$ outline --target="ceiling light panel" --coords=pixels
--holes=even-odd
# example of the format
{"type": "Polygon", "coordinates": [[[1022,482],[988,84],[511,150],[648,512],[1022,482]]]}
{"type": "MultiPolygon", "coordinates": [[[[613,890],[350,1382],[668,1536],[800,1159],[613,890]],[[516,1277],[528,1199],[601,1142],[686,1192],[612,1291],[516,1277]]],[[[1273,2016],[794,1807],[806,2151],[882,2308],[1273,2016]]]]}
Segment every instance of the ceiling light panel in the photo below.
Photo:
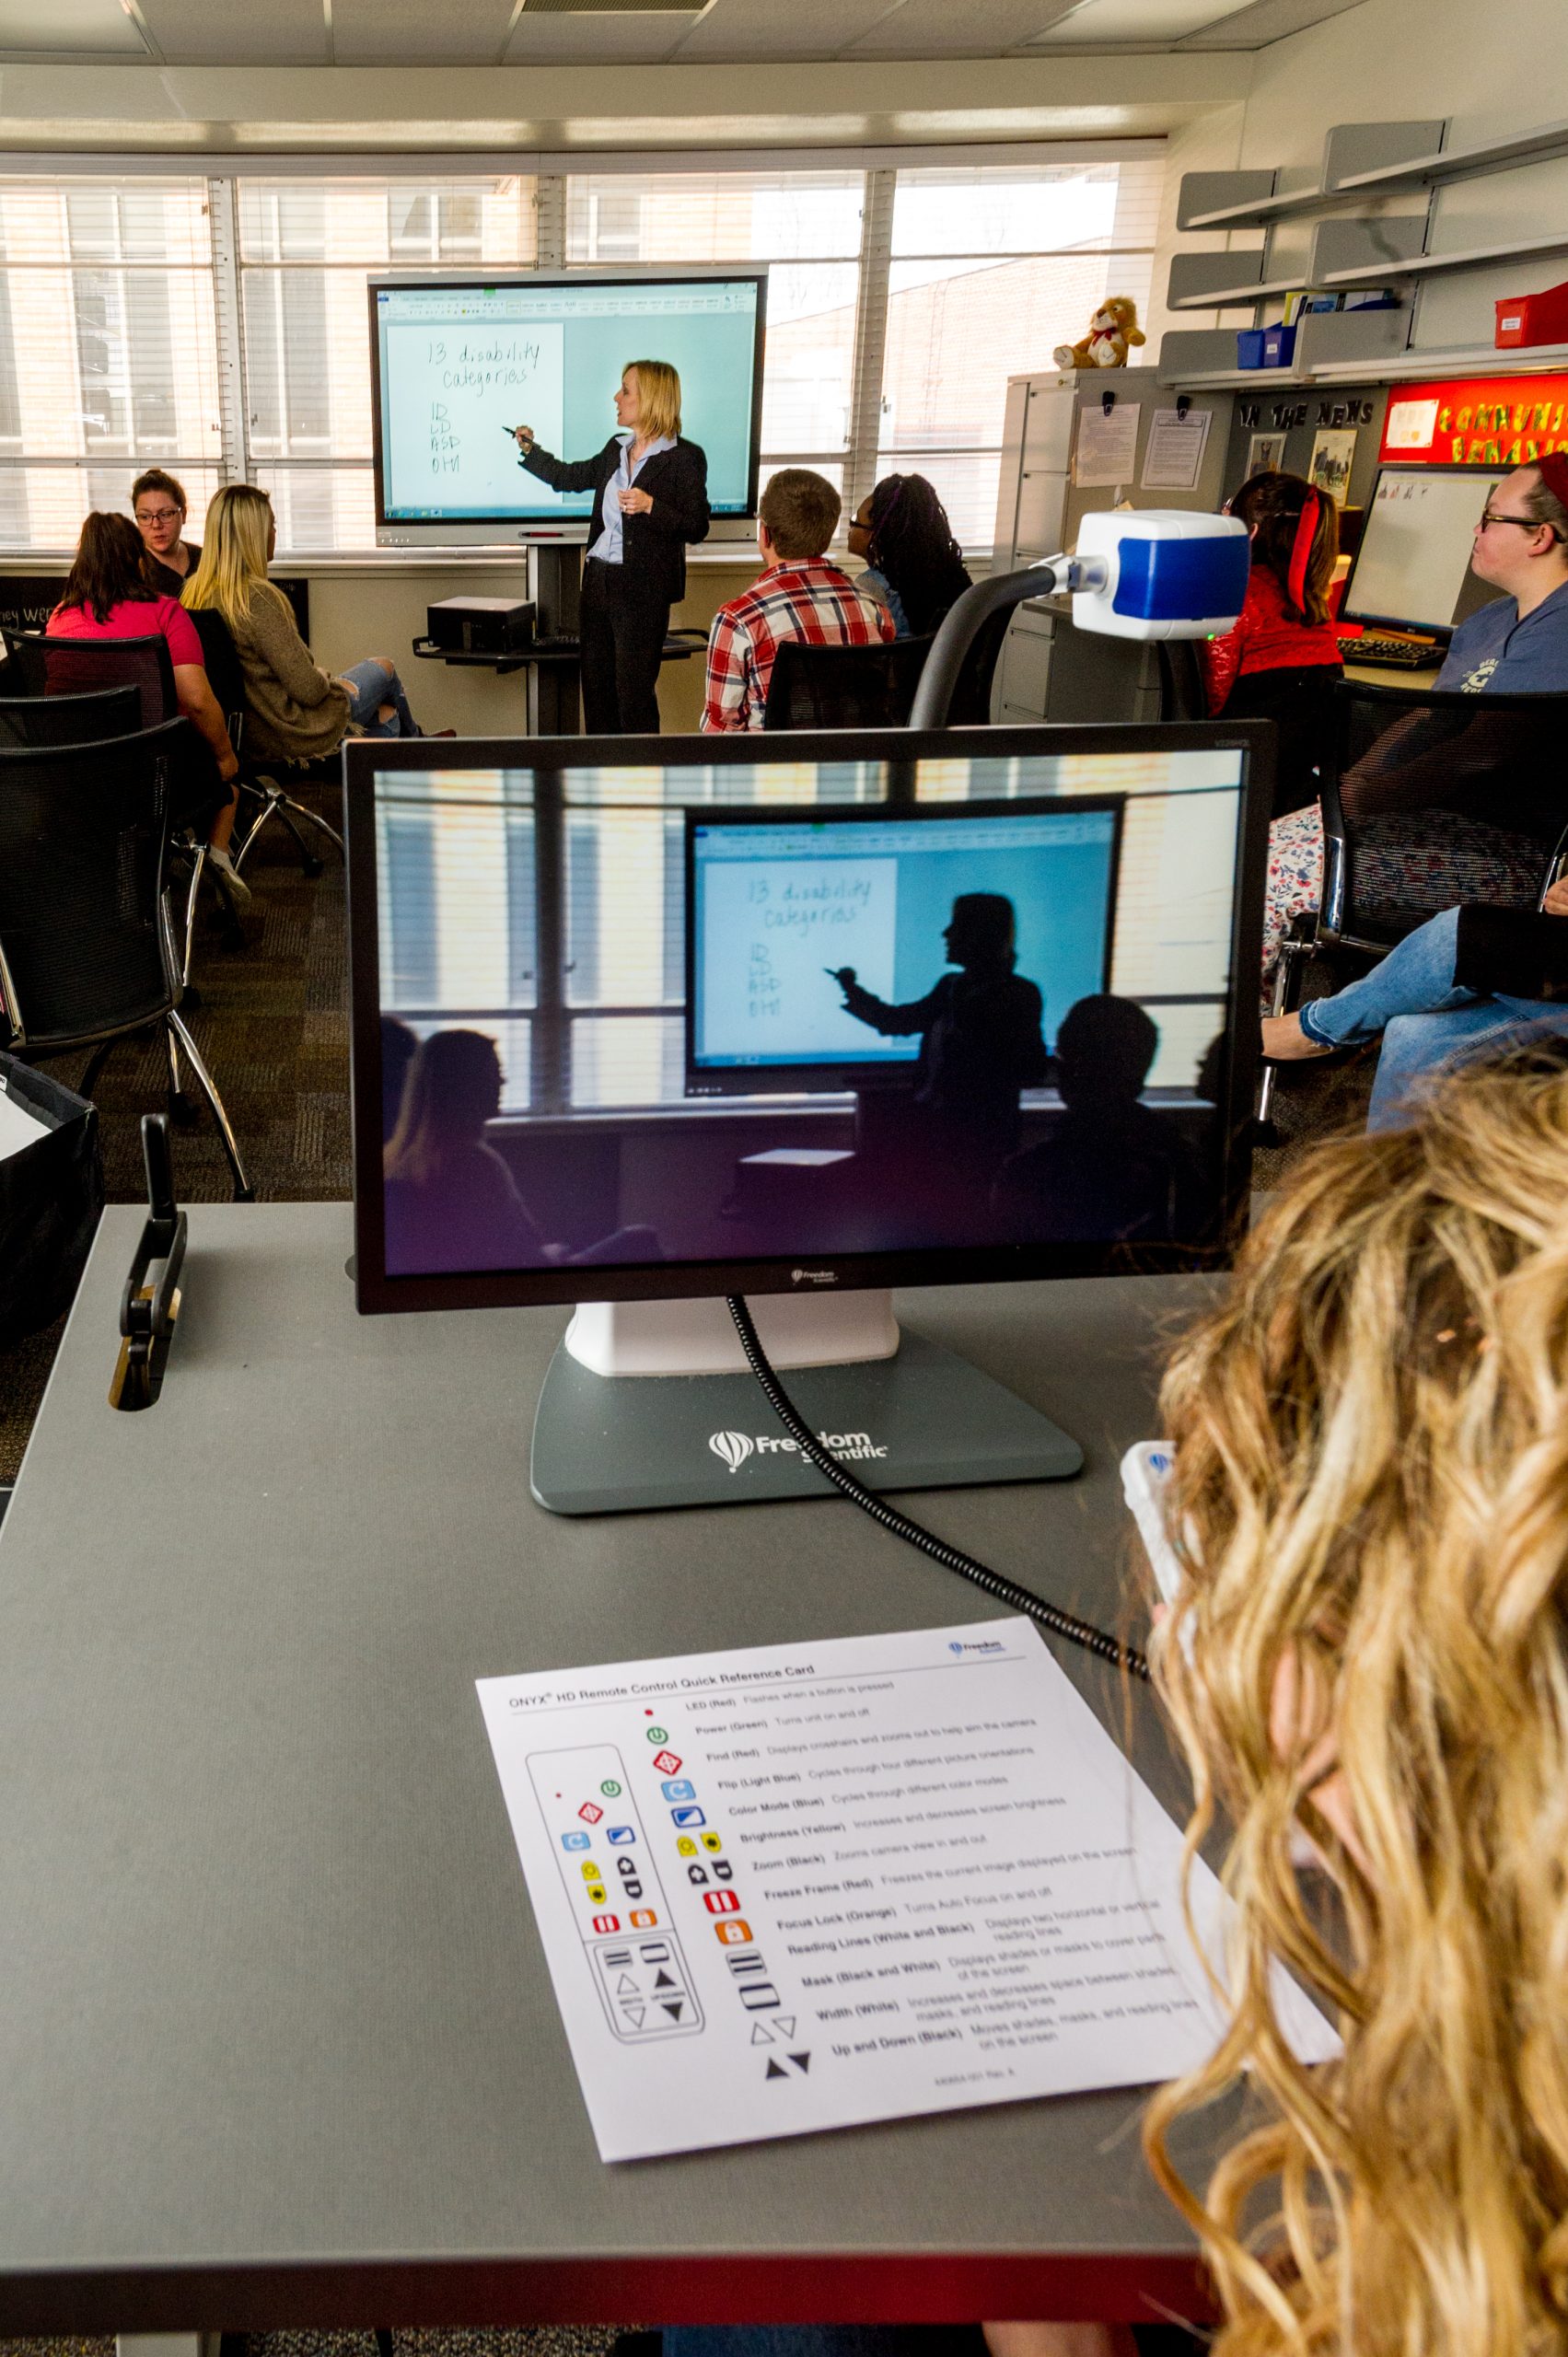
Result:
{"type": "Polygon", "coordinates": [[[237,65],[320,64],[331,63],[322,0],[266,0],[266,5],[250,9],[214,5],[214,0],[139,0],[142,14],[165,62],[170,64],[237,65]]]}
{"type": "MultiPolygon", "coordinates": [[[[1063,13],[1057,0],[969,0],[956,7],[950,0],[903,0],[903,5],[887,13],[852,45],[851,54],[913,59],[948,55],[981,58],[1002,56],[1040,37],[1063,13]]],[[[1211,8],[1221,0],[1209,0],[1211,8]]]]}
{"type": "Polygon", "coordinates": [[[117,0],[0,0],[0,53],[146,58],[148,52],[132,16],[117,0]]]}
{"type": "Polygon", "coordinates": [[[434,8],[427,0],[332,0],[331,14],[333,55],[337,64],[450,65],[494,64],[501,56],[512,14],[512,0],[465,0],[459,7],[434,8]]]}
{"type": "Polygon", "coordinates": [[[1040,45],[1051,47],[1143,44],[1162,47],[1222,22],[1247,4],[1247,0],[1088,0],[1040,36],[1040,45]]]}

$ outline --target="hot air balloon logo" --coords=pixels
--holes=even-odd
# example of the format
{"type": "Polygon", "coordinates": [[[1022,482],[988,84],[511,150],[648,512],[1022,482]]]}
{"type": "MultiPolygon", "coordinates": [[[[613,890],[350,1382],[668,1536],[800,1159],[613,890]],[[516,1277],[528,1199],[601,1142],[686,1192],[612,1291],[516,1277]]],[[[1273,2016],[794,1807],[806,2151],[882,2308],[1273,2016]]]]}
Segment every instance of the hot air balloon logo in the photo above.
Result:
{"type": "Polygon", "coordinates": [[[734,1475],[753,1452],[753,1442],[749,1436],[734,1432],[719,1432],[710,1436],[709,1448],[728,1466],[730,1472],[734,1475]]]}

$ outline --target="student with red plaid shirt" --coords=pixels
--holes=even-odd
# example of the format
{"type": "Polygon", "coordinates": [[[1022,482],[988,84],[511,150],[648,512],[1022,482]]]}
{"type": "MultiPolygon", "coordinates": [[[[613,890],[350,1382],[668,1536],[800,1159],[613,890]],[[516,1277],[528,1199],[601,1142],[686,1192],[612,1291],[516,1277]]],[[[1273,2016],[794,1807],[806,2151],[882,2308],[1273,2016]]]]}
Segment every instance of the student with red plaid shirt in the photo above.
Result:
{"type": "Polygon", "coordinates": [[[812,470],[784,469],[772,478],[761,497],[757,541],[766,569],[753,587],[719,608],[711,628],[702,729],[711,734],[761,729],[774,657],[780,643],[795,638],[814,645],[841,644],[868,645],[892,640],[896,633],[891,616],[824,554],[839,521],[842,501],[831,484],[812,470]]]}

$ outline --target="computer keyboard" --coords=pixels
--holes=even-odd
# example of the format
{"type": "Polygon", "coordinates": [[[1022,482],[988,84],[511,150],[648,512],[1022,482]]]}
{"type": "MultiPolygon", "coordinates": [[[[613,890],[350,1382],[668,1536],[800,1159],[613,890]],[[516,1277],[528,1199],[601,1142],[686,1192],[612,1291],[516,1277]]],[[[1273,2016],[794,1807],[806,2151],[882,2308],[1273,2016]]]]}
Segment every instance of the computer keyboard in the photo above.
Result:
{"type": "Polygon", "coordinates": [[[1340,636],[1337,643],[1343,660],[1359,666],[1410,670],[1431,668],[1441,659],[1441,651],[1434,641],[1414,642],[1401,638],[1368,634],[1340,636]]]}

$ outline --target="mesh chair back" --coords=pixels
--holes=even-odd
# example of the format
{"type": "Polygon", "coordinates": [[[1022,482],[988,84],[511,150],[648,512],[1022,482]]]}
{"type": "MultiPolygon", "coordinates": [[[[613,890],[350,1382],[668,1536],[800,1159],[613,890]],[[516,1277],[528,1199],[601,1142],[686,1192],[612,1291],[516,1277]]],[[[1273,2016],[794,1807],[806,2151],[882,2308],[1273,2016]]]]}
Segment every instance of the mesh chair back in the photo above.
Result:
{"type": "Polygon", "coordinates": [[[128,684],[140,691],[140,727],[148,730],[179,713],[168,642],[160,633],[135,638],[48,638],[3,628],[8,664],[19,666],[16,691],[26,696],[73,694],[128,684]]]}
{"type": "Polygon", "coordinates": [[[931,639],[924,636],[867,645],[814,645],[788,639],[777,648],[763,716],[766,730],[903,726],[906,723],[931,639]]]}
{"type": "Polygon", "coordinates": [[[52,749],[0,749],[0,941],[28,1050],[36,1052],[106,1036],[157,1017],[179,999],[179,971],[162,907],[168,838],[167,776],[170,743],[182,726],[178,722],[107,743],[52,749]]]}
{"type": "Polygon", "coordinates": [[[244,675],[230,631],[220,613],[207,608],[189,613],[202,644],[204,667],[216,701],[228,724],[238,751],[238,740],[234,734],[236,721],[243,714],[245,701],[244,675]]]}
{"type": "Polygon", "coordinates": [[[42,695],[0,699],[0,746],[22,747],[69,746],[98,742],[135,733],[140,727],[141,695],[134,684],[93,692],[57,696],[42,695]]]}
{"type": "MultiPolygon", "coordinates": [[[[988,726],[991,720],[993,683],[1005,639],[1015,616],[1015,609],[1003,608],[985,618],[970,645],[950,698],[947,726],[988,726]]],[[[917,681],[911,681],[910,702],[917,681]]]]}
{"type": "Polygon", "coordinates": [[[1160,718],[1162,722],[1202,721],[1208,717],[1206,692],[1194,643],[1176,640],[1156,643],[1160,680],[1160,718]]]}
{"type": "MultiPolygon", "coordinates": [[[[1517,791],[1522,784],[1536,809],[1545,873],[1549,844],[1568,820],[1568,694],[1517,695],[1407,689],[1342,679],[1333,686],[1334,723],[1321,791],[1325,849],[1320,931],[1330,939],[1344,933],[1407,931],[1411,916],[1423,917],[1443,902],[1441,878],[1434,880],[1430,906],[1418,911],[1364,908],[1356,903],[1353,830],[1345,816],[1340,784],[1389,731],[1400,726],[1403,737],[1388,749],[1391,757],[1410,759],[1451,748],[1456,777],[1463,772],[1480,791],[1490,776],[1517,791]]],[[[1452,900],[1468,897],[1456,888],[1452,900]]]]}

